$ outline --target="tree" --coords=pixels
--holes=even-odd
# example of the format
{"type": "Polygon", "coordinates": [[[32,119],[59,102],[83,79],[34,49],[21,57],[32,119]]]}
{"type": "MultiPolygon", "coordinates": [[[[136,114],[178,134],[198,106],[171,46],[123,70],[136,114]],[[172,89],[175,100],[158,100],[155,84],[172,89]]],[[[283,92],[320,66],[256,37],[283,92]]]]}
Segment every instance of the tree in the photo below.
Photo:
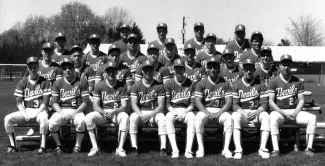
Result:
{"type": "Polygon", "coordinates": [[[290,46],[291,43],[290,42],[288,39],[281,39],[281,42],[276,46],[290,46]]]}
{"type": "Polygon", "coordinates": [[[325,34],[323,30],[323,24],[321,20],[317,20],[315,19],[310,15],[306,16],[301,16],[299,17],[295,20],[289,17],[290,23],[286,28],[287,32],[291,35],[292,40],[295,45],[302,46],[321,46],[325,44],[324,39],[325,41],[325,34]]]}
{"type": "Polygon", "coordinates": [[[273,42],[268,40],[264,40],[263,43],[264,46],[274,46],[273,42]]]}
{"type": "Polygon", "coordinates": [[[135,21],[131,27],[130,26],[131,30],[131,33],[133,33],[137,35],[138,37],[139,42],[140,40],[140,44],[145,44],[146,43],[146,39],[145,41],[144,36],[141,30],[136,23],[135,21]]]}

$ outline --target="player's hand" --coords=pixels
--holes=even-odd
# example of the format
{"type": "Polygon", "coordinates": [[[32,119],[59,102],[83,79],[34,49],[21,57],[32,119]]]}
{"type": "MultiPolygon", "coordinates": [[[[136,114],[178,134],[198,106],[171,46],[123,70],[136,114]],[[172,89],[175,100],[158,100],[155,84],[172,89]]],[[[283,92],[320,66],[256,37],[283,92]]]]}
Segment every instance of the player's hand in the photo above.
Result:
{"type": "Polygon", "coordinates": [[[145,124],[149,122],[150,119],[151,118],[145,115],[144,116],[140,116],[140,121],[141,119],[142,124],[145,124]]]}
{"type": "Polygon", "coordinates": [[[176,119],[179,121],[183,121],[185,118],[185,114],[183,113],[179,113],[178,115],[177,113],[176,119]]]}
{"type": "Polygon", "coordinates": [[[287,115],[287,119],[291,120],[289,121],[294,121],[295,119],[295,117],[293,115],[289,114],[287,115]]]}
{"type": "Polygon", "coordinates": [[[106,112],[104,116],[106,120],[112,119],[113,115],[113,112],[106,112]]]}
{"type": "Polygon", "coordinates": [[[212,113],[208,115],[208,117],[209,121],[215,123],[216,121],[215,115],[213,115],[212,113]]]}
{"type": "Polygon", "coordinates": [[[73,118],[71,116],[70,114],[66,114],[62,112],[61,116],[62,116],[64,120],[68,121],[73,118]]]}
{"type": "Polygon", "coordinates": [[[256,116],[255,112],[249,112],[247,115],[247,119],[250,121],[254,120],[256,117],[256,116]]]}
{"type": "Polygon", "coordinates": [[[31,120],[30,115],[29,117],[26,113],[24,116],[26,122],[29,122],[31,120]]]}

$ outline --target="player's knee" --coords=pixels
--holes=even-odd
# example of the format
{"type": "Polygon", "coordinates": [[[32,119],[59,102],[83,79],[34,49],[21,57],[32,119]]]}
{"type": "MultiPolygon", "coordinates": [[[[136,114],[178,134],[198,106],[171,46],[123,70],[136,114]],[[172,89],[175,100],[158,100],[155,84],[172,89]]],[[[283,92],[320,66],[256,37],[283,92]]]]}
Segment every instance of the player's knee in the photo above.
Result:
{"type": "Polygon", "coordinates": [[[196,118],[197,123],[198,122],[203,121],[203,120],[206,116],[206,114],[205,113],[200,111],[200,112],[197,113],[196,118]]]}
{"type": "Polygon", "coordinates": [[[5,124],[8,124],[11,120],[11,115],[9,114],[10,115],[6,115],[4,119],[5,124]]]}
{"type": "Polygon", "coordinates": [[[130,123],[135,123],[139,120],[140,116],[136,113],[132,113],[130,117],[130,123]]]}
{"type": "Polygon", "coordinates": [[[232,113],[232,117],[234,121],[235,122],[240,122],[240,120],[242,115],[238,112],[234,112],[232,113]]]}
{"type": "Polygon", "coordinates": [[[310,114],[309,121],[310,124],[316,124],[316,116],[314,114],[310,114]]]}
{"type": "Polygon", "coordinates": [[[174,113],[170,112],[169,111],[166,115],[166,120],[168,121],[172,121],[174,119],[175,115],[174,113]]]}

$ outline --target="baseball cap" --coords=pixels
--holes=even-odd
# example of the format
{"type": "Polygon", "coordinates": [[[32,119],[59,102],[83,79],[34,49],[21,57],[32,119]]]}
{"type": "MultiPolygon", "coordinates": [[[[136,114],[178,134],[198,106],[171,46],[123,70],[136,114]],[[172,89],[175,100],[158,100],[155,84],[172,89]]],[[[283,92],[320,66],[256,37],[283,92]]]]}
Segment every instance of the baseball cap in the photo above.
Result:
{"type": "Polygon", "coordinates": [[[203,27],[204,29],[204,24],[200,22],[198,22],[194,24],[194,28],[199,27],[203,27]]]}
{"type": "Polygon", "coordinates": [[[66,37],[64,33],[61,32],[57,33],[57,34],[55,38],[55,42],[58,38],[61,38],[65,40],[66,42],[66,37]]]}
{"type": "Polygon", "coordinates": [[[262,46],[261,51],[261,52],[265,51],[272,52],[271,48],[267,46],[262,46]]]}
{"type": "Polygon", "coordinates": [[[150,67],[155,68],[153,66],[153,62],[148,60],[147,60],[143,62],[142,68],[146,67],[150,67]]]}
{"type": "Polygon", "coordinates": [[[90,35],[89,40],[91,40],[95,39],[100,40],[100,39],[99,35],[95,34],[91,34],[93,35],[90,35]]]}
{"type": "Polygon", "coordinates": [[[110,46],[108,50],[108,54],[109,54],[114,50],[118,50],[120,52],[121,51],[119,47],[117,45],[113,44],[111,45],[110,46]]]}
{"type": "Polygon", "coordinates": [[[207,38],[211,38],[216,39],[216,35],[212,33],[208,33],[206,36],[206,40],[207,38]]]}
{"type": "Polygon", "coordinates": [[[207,64],[211,63],[215,63],[220,64],[220,59],[215,57],[212,57],[207,60],[207,64]]]}
{"type": "Polygon", "coordinates": [[[244,25],[240,24],[238,24],[237,26],[236,24],[235,31],[235,32],[240,31],[241,31],[245,32],[245,28],[246,29],[244,25]]]}
{"type": "Polygon", "coordinates": [[[292,56],[288,54],[285,54],[280,57],[280,62],[284,61],[285,60],[291,60],[289,61],[293,62],[292,57],[292,56]]]}
{"type": "Polygon", "coordinates": [[[73,61],[70,59],[72,58],[66,57],[62,60],[61,66],[66,65],[64,64],[68,64],[73,65],[73,61]]]}
{"type": "Polygon", "coordinates": [[[136,34],[132,33],[128,35],[127,40],[129,40],[131,38],[136,38],[134,39],[138,40],[138,36],[136,34]]]}
{"type": "Polygon", "coordinates": [[[108,61],[104,66],[104,70],[107,70],[109,68],[115,68],[113,69],[117,68],[117,65],[115,61],[108,61]]]}
{"type": "Polygon", "coordinates": [[[71,48],[70,53],[71,51],[71,54],[76,51],[78,51],[82,52],[84,50],[78,45],[73,45],[71,48]]]}
{"type": "Polygon", "coordinates": [[[185,66],[184,62],[180,59],[176,59],[175,61],[174,59],[174,64],[173,65],[174,67],[178,66],[181,67],[185,67],[185,66]]]}
{"type": "Polygon", "coordinates": [[[159,48],[154,44],[149,44],[147,50],[148,51],[152,49],[154,49],[158,51],[159,51],[159,48]]]}
{"type": "Polygon", "coordinates": [[[44,42],[42,49],[47,49],[45,48],[52,49],[53,51],[53,46],[50,42],[46,42],[45,44],[44,42]]]}
{"type": "Polygon", "coordinates": [[[244,60],[242,64],[243,66],[246,65],[253,65],[255,68],[255,62],[248,58],[244,60]]]}
{"type": "Polygon", "coordinates": [[[167,29],[167,24],[165,23],[159,23],[156,28],[156,29],[160,28],[164,28],[167,29]]]}
{"type": "Polygon", "coordinates": [[[254,31],[251,36],[251,42],[253,40],[254,36],[257,36],[258,35],[262,37],[263,40],[263,36],[262,33],[258,31],[254,31]]]}
{"type": "Polygon", "coordinates": [[[31,63],[37,63],[38,65],[38,58],[33,56],[32,56],[28,58],[27,61],[27,65],[31,63]]]}
{"type": "Polygon", "coordinates": [[[164,45],[171,44],[175,44],[175,40],[172,38],[168,38],[166,39],[165,40],[164,45]]]}
{"type": "Polygon", "coordinates": [[[130,29],[130,27],[126,24],[122,24],[120,27],[120,29],[130,29]]]}
{"type": "Polygon", "coordinates": [[[225,48],[223,52],[222,56],[229,54],[230,55],[234,55],[234,51],[232,49],[226,48],[225,48]]]}
{"type": "Polygon", "coordinates": [[[189,44],[187,44],[185,45],[183,50],[185,51],[189,49],[196,50],[194,46],[195,45],[189,44]]]}

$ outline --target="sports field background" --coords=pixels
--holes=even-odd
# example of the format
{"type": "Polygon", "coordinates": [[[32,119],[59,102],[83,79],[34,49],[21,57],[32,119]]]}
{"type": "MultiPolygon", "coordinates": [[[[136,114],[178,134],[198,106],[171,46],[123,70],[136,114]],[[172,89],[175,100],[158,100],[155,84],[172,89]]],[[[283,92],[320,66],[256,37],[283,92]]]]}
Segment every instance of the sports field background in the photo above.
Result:
{"type": "MultiPolygon", "coordinates": [[[[59,156],[52,152],[55,147],[54,143],[49,141],[47,145],[48,150],[46,154],[42,156],[36,156],[36,151],[39,149],[38,142],[18,142],[19,152],[14,154],[5,154],[6,148],[9,144],[9,142],[4,127],[4,118],[7,114],[17,110],[13,93],[18,82],[0,81],[0,121],[1,125],[0,130],[0,165],[85,165],[325,165],[325,148],[324,143],[318,143],[313,146],[318,151],[314,157],[309,157],[304,154],[303,150],[305,146],[303,141],[300,152],[294,152],[289,149],[282,148],[284,154],[278,157],[265,160],[261,159],[257,154],[257,151],[259,144],[258,142],[243,142],[244,154],[243,159],[238,161],[234,160],[225,159],[221,156],[222,142],[218,141],[213,141],[205,142],[206,152],[206,157],[200,159],[196,158],[190,159],[185,159],[183,155],[185,143],[184,141],[178,143],[181,151],[181,155],[180,159],[162,158],[159,155],[159,142],[157,136],[157,141],[141,142],[139,144],[140,156],[129,156],[125,158],[115,157],[114,149],[116,148],[116,141],[100,142],[103,152],[96,156],[89,158],[87,155],[91,147],[89,141],[84,141],[81,154],[72,154],[71,151],[75,142],[68,142],[70,152],[69,152],[59,156]]],[[[325,112],[325,87],[317,84],[305,84],[305,89],[314,93],[312,97],[325,112]]],[[[317,114],[317,122],[324,122],[325,118],[324,114],[317,114]]],[[[17,133],[26,133],[27,129],[20,129],[17,133]]],[[[317,133],[324,136],[325,135],[325,131],[318,130],[317,133]]],[[[272,150],[270,140],[267,147],[272,150]]],[[[126,149],[129,147],[129,140],[127,140],[126,149]]],[[[233,144],[230,150],[234,150],[233,144]]],[[[196,146],[196,142],[194,142],[194,149],[196,146]]]]}

